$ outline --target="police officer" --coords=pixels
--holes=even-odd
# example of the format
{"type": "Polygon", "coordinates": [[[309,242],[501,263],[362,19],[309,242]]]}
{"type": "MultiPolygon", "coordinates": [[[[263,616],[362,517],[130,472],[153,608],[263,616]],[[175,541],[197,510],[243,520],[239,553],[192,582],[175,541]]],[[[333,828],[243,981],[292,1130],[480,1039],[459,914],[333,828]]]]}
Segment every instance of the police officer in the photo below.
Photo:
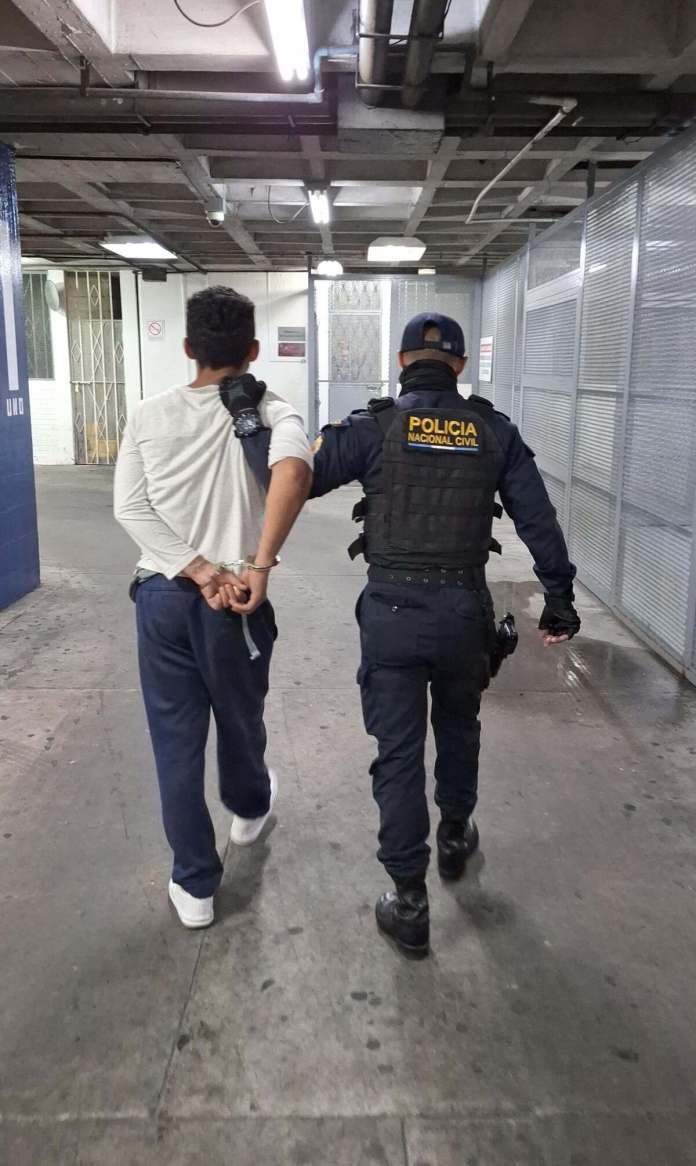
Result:
{"type": "Polygon", "coordinates": [[[362,653],[359,679],[366,730],[378,741],[378,756],[371,768],[374,795],[380,809],[379,857],[396,886],[376,903],[377,926],[406,953],[419,958],[429,951],[429,914],[427,888],[429,818],[425,790],[424,752],[427,730],[428,686],[436,748],[435,797],[441,816],[437,834],[439,873],[444,879],[460,878],[480,839],[472,815],[477,799],[480,694],[488,685],[496,632],[492,604],[485,577],[494,516],[501,513],[496,493],[534,559],[546,600],[539,625],[547,644],[571,639],[581,625],[573,605],[575,568],[569,560],[565,541],[532,453],[508,418],[482,397],[461,398],[456,383],[466,364],[464,333],[453,319],[432,312],[412,318],[405,330],[399,355],[401,391],[397,399],[379,398],[341,422],[324,428],[315,448],[314,498],[357,479],[365,492],[353,516],[364,521],[364,532],[350,549],[351,558],[362,552],[369,564],[368,583],[356,606],[362,653]]]}

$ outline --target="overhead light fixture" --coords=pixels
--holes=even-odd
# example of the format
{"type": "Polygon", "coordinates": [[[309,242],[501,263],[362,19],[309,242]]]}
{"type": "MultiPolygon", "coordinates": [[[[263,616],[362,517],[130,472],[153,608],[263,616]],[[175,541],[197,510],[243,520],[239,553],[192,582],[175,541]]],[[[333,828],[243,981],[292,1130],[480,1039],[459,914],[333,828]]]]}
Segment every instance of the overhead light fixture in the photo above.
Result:
{"type": "Polygon", "coordinates": [[[265,0],[265,7],[275,56],[279,73],[283,81],[290,82],[295,80],[299,82],[308,81],[310,74],[310,62],[307,26],[303,0],[265,0]]]}
{"type": "Polygon", "coordinates": [[[426,244],[417,238],[403,237],[380,237],[372,242],[369,246],[367,256],[368,263],[384,263],[417,262],[422,258],[426,250],[426,244]]]}
{"type": "Polygon", "coordinates": [[[111,238],[100,243],[102,248],[126,259],[139,260],[172,260],[177,258],[176,254],[166,249],[154,240],[150,238],[141,236],[130,236],[126,237],[111,238]]]}
{"type": "Polygon", "coordinates": [[[318,225],[329,224],[331,216],[331,205],[327,189],[317,188],[307,188],[307,192],[314,222],[318,225]]]}
{"type": "Polygon", "coordinates": [[[429,267],[418,268],[418,275],[436,275],[436,269],[429,267]]]}
{"type": "Polygon", "coordinates": [[[330,277],[336,277],[342,275],[344,270],[342,263],[334,259],[322,259],[317,265],[316,272],[320,275],[330,277]]]}

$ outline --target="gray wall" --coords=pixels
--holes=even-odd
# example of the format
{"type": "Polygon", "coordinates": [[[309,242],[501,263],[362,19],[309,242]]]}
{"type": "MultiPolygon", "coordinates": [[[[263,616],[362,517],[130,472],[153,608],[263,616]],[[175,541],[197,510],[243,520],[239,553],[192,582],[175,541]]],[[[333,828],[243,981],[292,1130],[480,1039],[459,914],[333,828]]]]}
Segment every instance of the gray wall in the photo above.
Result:
{"type": "Polygon", "coordinates": [[[564,528],[581,581],[696,681],[694,630],[696,583],[693,531],[696,494],[696,136],[689,134],[675,140],[621,183],[590,202],[492,273],[483,283],[481,336],[494,335],[492,383],[479,388],[518,423],[536,458],[564,528]]]}

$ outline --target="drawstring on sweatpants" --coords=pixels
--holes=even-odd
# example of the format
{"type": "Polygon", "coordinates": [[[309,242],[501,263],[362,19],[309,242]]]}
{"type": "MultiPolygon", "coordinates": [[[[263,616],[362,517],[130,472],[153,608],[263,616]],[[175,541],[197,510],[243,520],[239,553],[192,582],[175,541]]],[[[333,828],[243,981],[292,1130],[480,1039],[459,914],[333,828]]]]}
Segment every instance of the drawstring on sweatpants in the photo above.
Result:
{"type": "Polygon", "coordinates": [[[249,627],[248,616],[246,615],[242,615],[242,628],[245,641],[251,660],[254,661],[260,658],[261,653],[254,641],[249,627]]]}

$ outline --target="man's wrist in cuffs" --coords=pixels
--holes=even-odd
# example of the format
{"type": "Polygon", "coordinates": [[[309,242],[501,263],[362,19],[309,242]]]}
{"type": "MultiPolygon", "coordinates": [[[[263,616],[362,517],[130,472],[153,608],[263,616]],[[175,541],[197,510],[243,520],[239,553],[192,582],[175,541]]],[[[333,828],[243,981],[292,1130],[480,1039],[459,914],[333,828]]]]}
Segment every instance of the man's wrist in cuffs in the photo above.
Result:
{"type": "Polygon", "coordinates": [[[207,586],[219,573],[218,568],[203,556],[197,556],[194,560],[185,567],[181,573],[192,580],[200,587],[207,586]]]}
{"type": "Polygon", "coordinates": [[[269,572],[281,562],[280,557],[265,550],[260,549],[257,553],[248,557],[244,565],[254,572],[269,572]]]}

